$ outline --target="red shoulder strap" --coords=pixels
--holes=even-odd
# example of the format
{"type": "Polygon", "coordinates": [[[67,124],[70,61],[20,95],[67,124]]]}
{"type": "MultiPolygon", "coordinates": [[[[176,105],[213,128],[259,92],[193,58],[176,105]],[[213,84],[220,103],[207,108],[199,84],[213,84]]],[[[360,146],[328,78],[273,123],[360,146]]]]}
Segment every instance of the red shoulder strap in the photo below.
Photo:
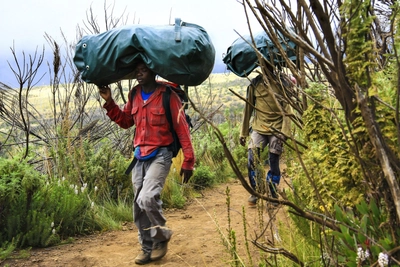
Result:
{"type": "Polygon", "coordinates": [[[157,83],[162,84],[166,86],[170,86],[174,88],[177,88],[179,85],[175,83],[167,81],[161,81],[157,80],[157,83]]]}

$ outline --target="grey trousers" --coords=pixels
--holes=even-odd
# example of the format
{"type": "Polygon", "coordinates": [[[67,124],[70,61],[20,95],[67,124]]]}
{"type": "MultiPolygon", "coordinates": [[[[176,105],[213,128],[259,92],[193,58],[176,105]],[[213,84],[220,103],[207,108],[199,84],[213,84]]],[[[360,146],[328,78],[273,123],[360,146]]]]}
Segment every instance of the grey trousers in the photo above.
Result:
{"type": "Polygon", "coordinates": [[[162,202],[160,196],[172,163],[172,152],[165,148],[160,148],[157,154],[154,158],[147,161],[137,161],[132,174],[132,179],[134,190],[133,216],[135,224],[138,229],[138,238],[144,252],[151,252],[154,243],[165,241],[170,239],[173,232],[165,226],[166,222],[162,209],[162,202]]]}

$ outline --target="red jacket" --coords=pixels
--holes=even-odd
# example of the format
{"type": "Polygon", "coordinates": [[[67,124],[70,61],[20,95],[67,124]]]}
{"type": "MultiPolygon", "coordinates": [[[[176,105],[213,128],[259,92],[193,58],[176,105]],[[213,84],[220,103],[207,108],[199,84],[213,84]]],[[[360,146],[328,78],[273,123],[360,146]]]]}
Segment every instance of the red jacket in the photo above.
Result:
{"type": "MultiPolygon", "coordinates": [[[[169,125],[162,102],[162,95],[166,89],[164,85],[160,84],[145,104],[141,95],[141,86],[134,87],[129,93],[129,100],[122,109],[113,101],[103,106],[107,111],[107,116],[122,128],[126,129],[136,124],[136,130],[133,143],[134,147],[140,146],[140,151],[142,156],[148,155],[157,148],[170,145],[173,141],[172,135],[169,129],[169,125]],[[131,102],[131,95],[133,90],[136,90],[134,98],[131,102]]],[[[193,147],[191,141],[190,133],[180,99],[176,93],[171,91],[170,107],[173,120],[173,127],[180,141],[184,156],[184,161],[182,165],[182,169],[193,170],[195,160],[193,147]]]]}

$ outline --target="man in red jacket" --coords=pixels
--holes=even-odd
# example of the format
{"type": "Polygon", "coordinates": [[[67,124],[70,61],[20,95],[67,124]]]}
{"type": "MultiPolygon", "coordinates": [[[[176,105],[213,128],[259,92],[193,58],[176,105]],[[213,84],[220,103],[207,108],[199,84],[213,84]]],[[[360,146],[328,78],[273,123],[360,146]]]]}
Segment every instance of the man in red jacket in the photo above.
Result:
{"type": "MultiPolygon", "coordinates": [[[[107,116],[121,127],[125,129],[136,125],[134,140],[135,156],[138,160],[133,169],[132,179],[134,188],[134,221],[138,229],[138,236],[142,249],[141,253],[135,259],[135,264],[145,264],[162,258],[167,252],[167,246],[173,232],[165,226],[166,220],[162,211],[162,203],[160,196],[162,190],[172,162],[172,152],[168,147],[173,142],[173,138],[163,105],[162,96],[166,89],[165,85],[157,82],[155,73],[148,68],[141,60],[135,67],[135,77],[138,83],[129,93],[129,100],[122,109],[115,103],[111,95],[109,86],[99,87],[101,97],[107,102],[103,106],[107,111],[107,116]],[[133,100],[130,95],[134,94],[133,100]]],[[[180,98],[175,92],[171,92],[170,104],[173,126],[181,144],[184,158],[180,174],[184,176],[184,182],[187,182],[193,173],[195,158],[189,130],[180,98]]]]}

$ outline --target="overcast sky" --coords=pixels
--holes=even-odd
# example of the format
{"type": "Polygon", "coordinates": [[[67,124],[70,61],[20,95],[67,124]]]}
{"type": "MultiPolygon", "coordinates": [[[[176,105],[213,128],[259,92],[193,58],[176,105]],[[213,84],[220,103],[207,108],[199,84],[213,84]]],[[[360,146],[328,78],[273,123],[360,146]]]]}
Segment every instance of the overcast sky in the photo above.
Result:
{"type": "MultiPolygon", "coordinates": [[[[17,54],[21,55],[23,50],[26,54],[31,54],[38,47],[40,51],[44,44],[47,51],[51,52],[44,37],[46,32],[60,44],[64,43],[61,34],[61,30],[69,42],[76,42],[76,29],[77,25],[83,26],[83,21],[86,21],[86,15],[91,6],[101,26],[103,21],[105,0],[1,0],[0,11],[0,82],[10,83],[11,72],[8,67],[7,60],[13,65],[13,61],[10,47],[14,46],[17,54]]],[[[114,6],[114,17],[119,16],[126,9],[125,13],[130,23],[152,25],[166,25],[173,22],[177,16],[183,21],[200,25],[208,32],[216,49],[216,63],[222,62],[222,55],[235,39],[239,37],[235,31],[243,35],[248,33],[248,26],[242,5],[235,0],[112,0],[106,0],[106,6],[114,6]]],[[[254,30],[260,29],[253,18],[251,22],[254,30]]],[[[10,85],[15,86],[14,81],[10,85]]]]}

